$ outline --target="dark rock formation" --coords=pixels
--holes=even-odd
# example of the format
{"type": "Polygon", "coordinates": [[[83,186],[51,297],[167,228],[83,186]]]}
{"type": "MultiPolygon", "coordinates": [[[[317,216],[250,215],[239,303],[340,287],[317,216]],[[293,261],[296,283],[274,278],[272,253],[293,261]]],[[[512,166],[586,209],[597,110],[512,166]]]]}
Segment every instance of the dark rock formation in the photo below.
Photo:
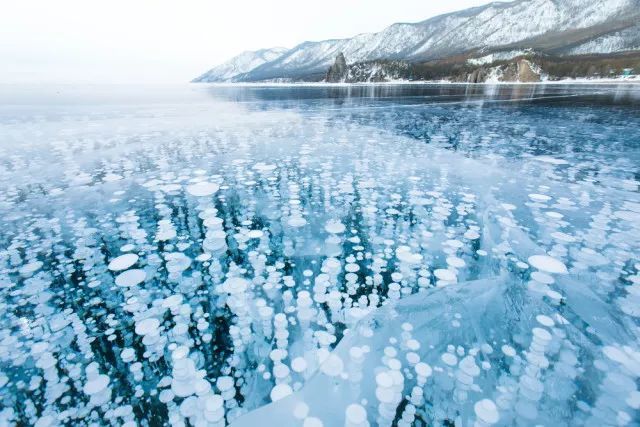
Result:
{"type": "Polygon", "coordinates": [[[482,67],[475,70],[469,74],[466,81],[469,83],[484,83],[487,77],[487,70],[482,67]]]}
{"type": "Polygon", "coordinates": [[[345,81],[348,75],[348,69],[346,59],[341,51],[337,56],[333,65],[329,69],[326,75],[325,81],[331,83],[336,83],[345,81]]]}
{"type": "Polygon", "coordinates": [[[404,61],[378,60],[374,61],[359,62],[349,65],[346,80],[347,83],[362,82],[386,82],[394,80],[407,80],[410,73],[410,64],[404,61]]]}

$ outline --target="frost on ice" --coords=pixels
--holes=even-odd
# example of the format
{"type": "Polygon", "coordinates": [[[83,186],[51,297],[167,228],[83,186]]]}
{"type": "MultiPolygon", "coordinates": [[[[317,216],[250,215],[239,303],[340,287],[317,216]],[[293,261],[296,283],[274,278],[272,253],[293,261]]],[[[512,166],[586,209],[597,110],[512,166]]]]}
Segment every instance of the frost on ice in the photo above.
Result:
{"type": "Polygon", "coordinates": [[[0,276],[2,329],[0,333],[0,424],[45,426],[82,424],[204,426],[301,425],[305,426],[512,425],[633,425],[638,422],[640,365],[638,338],[640,311],[640,200],[637,181],[637,147],[611,162],[610,149],[627,150],[624,139],[638,135],[638,118],[617,121],[614,135],[583,111],[553,110],[542,124],[538,110],[495,110],[484,106],[425,106],[420,110],[340,113],[327,111],[181,111],[108,112],[3,122],[0,174],[0,276]],[[562,137],[563,151],[554,150],[548,131],[562,137]]]}

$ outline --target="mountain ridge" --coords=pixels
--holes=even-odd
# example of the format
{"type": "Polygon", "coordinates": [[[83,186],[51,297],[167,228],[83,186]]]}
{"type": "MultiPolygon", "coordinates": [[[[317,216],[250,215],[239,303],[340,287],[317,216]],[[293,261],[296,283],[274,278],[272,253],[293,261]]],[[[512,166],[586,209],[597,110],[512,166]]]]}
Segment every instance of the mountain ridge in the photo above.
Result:
{"type": "MultiPolygon", "coordinates": [[[[488,53],[530,49],[554,55],[570,55],[573,48],[579,54],[609,53],[640,49],[640,0],[608,0],[605,5],[599,0],[516,0],[511,2],[497,2],[436,16],[413,23],[394,23],[377,33],[362,33],[350,38],[306,41],[276,55],[269,61],[255,61],[259,64],[253,68],[244,67],[236,74],[211,73],[214,69],[194,81],[264,81],[321,80],[338,55],[342,53],[350,64],[384,60],[398,60],[414,63],[434,61],[461,55],[471,58],[488,53]]],[[[240,55],[216,68],[233,69],[232,64],[239,61],[240,55]]]]}

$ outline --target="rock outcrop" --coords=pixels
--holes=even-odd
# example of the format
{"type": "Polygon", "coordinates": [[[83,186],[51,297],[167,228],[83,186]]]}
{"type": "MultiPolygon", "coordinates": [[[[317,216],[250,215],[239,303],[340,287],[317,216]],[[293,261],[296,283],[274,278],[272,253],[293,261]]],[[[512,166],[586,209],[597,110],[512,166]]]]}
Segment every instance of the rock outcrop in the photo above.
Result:
{"type": "Polygon", "coordinates": [[[540,70],[536,66],[526,59],[521,59],[517,61],[517,82],[541,82],[541,75],[540,70]]]}
{"type": "Polygon", "coordinates": [[[529,60],[521,58],[515,61],[504,64],[492,66],[480,66],[466,74],[466,78],[454,78],[453,81],[463,81],[469,83],[506,82],[518,82],[525,83],[540,82],[542,71],[538,66],[529,60]]]}
{"type": "Polygon", "coordinates": [[[345,57],[341,51],[337,56],[333,65],[329,69],[326,74],[325,81],[331,83],[336,83],[345,82],[348,75],[348,68],[345,57]]]}

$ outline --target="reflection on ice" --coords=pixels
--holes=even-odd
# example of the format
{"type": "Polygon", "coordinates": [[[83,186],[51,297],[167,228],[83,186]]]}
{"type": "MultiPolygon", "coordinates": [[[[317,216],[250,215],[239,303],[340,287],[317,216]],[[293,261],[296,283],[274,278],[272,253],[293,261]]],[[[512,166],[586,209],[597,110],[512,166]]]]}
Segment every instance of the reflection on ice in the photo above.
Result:
{"type": "MultiPolygon", "coordinates": [[[[533,102],[509,107],[502,103],[433,102],[422,94],[375,100],[353,97],[340,108],[327,108],[326,99],[307,88],[313,96],[301,101],[279,93],[273,104],[255,97],[259,89],[223,90],[221,98],[253,96],[252,105],[223,102],[112,108],[48,115],[8,114],[1,120],[0,209],[2,232],[0,239],[0,367],[1,423],[44,426],[82,424],[206,426],[302,425],[306,426],[511,425],[635,425],[639,412],[640,199],[637,180],[639,120],[636,110],[610,105],[591,107],[579,96],[574,106],[533,102]]],[[[486,99],[501,100],[499,88],[486,99]]]]}

